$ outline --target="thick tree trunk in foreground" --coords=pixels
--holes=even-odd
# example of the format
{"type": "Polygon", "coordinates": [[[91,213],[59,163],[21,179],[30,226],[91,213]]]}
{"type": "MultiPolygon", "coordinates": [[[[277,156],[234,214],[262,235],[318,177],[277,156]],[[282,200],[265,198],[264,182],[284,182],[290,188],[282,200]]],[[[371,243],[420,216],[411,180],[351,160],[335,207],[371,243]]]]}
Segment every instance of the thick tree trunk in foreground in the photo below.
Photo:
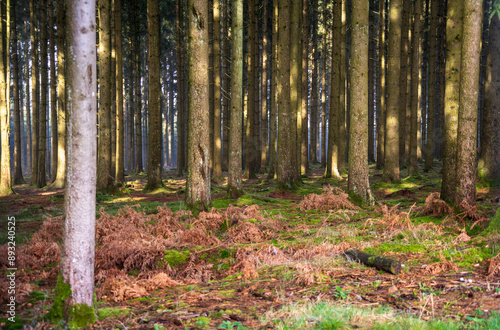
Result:
{"type": "Polygon", "coordinates": [[[450,1],[448,4],[448,10],[446,30],[446,46],[447,51],[446,60],[445,103],[444,114],[444,135],[443,173],[441,191],[441,199],[450,202],[455,201],[457,183],[458,183],[456,174],[458,119],[460,88],[459,90],[461,71],[461,46],[463,23],[463,3],[460,1],[450,1]]]}
{"type": "Polygon", "coordinates": [[[85,1],[68,1],[67,13],[68,17],[67,35],[68,47],[70,51],[67,61],[68,69],[68,165],[67,169],[68,177],[65,199],[65,221],[63,231],[63,240],[61,256],[60,275],[56,286],[54,304],[49,314],[50,318],[58,322],[64,319],[70,328],[80,328],[95,322],[96,317],[93,305],[94,293],[95,208],[96,198],[96,115],[96,60],[95,1],[85,1]]]}
{"type": "Polygon", "coordinates": [[[464,18],[462,48],[460,90],[460,98],[458,118],[457,155],[457,182],[458,190],[456,191],[455,202],[459,206],[464,202],[470,205],[475,205],[476,199],[476,162],[478,98],[479,90],[480,55],[481,43],[482,21],[483,10],[482,9],[482,1],[470,0],[464,1],[464,18]]]}
{"type": "Polygon", "coordinates": [[[229,146],[228,186],[227,191],[228,197],[233,198],[239,197],[242,193],[242,147],[240,142],[242,137],[242,123],[241,119],[242,115],[242,101],[243,61],[243,0],[232,0],[232,11],[233,15],[232,22],[232,64],[231,89],[232,93],[231,98],[231,112],[229,146]]]}
{"type": "Polygon", "coordinates": [[[188,136],[187,147],[189,151],[187,160],[186,201],[187,206],[197,211],[209,209],[211,202],[210,186],[209,121],[209,88],[208,84],[209,78],[208,68],[209,62],[208,35],[208,0],[188,0],[188,6],[189,10],[188,15],[189,22],[188,63],[189,88],[188,136]]]}
{"type": "Polygon", "coordinates": [[[149,98],[148,103],[149,109],[148,113],[149,119],[149,138],[148,161],[148,181],[145,189],[153,190],[162,185],[161,174],[161,158],[162,144],[161,139],[162,135],[161,96],[161,87],[160,48],[159,4],[157,0],[148,0],[147,12],[148,30],[148,54],[149,76],[149,98]]]}
{"type": "Polygon", "coordinates": [[[371,205],[375,202],[370,189],[368,175],[368,158],[367,154],[368,132],[368,63],[368,7],[363,0],[354,0],[352,9],[351,60],[350,75],[351,79],[350,90],[351,99],[350,104],[349,158],[349,166],[348,189],[359,196],[366,203],[371,205]]]}

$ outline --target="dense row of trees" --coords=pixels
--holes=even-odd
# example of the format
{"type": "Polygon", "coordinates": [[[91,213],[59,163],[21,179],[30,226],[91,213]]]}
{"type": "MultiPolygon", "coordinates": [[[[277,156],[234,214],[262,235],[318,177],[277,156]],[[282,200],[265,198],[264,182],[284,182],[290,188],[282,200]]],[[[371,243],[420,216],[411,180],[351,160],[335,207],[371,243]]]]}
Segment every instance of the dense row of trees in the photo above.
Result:
{"type": "MultiPolygon", "coordinates": [[[[325,166],[325,177],[338,177],[346,169],[349,174],[349,188],[367,200],[371,200],[367,175],[367,162],[376,162],[387,180],[398,181],[403,167],[412,175],[418,172],[418,162],[423,161],[425,171],[431,170],[435,158],[444,160],[442,198],[459,203],[464,199],[473,204],[476,167],[476,146],[480,146],[479,169],[481,179],[498,183],[498,124],[496,57],[487,55],[496,49],[498,18],[492,1],[454,2],[423,0],[372,0],[367,8],[359,9],[355,0],[244,1],[240,8],[225,0],[210,0],[207,9],[193,15],[185,0],[159,1],[100,0],[97,7],[98,45],[98,154],[97,189],[108,190],[124,182],[126,173],[148,171],[148,190],[161,186],[161,169],[175,166],[179,175],[186,173],[194,188],[192,203],[209,204],[210,177],[217,182],[228,169],[230,190],[233,197],[241,192],[240,168],[244,177],[254,178],[257,172],[267,172],[269,178],[277,177],[278,187],[286,189],[294,187],[316,161],[325,166]],[[202,49],[193,48],[193,40],[199,40],[202,49]],[[243,10],[242,23],[236,10],[243,10]],[[194,35],[197,30],[208,33],[194,35]]],[[[29,175],[33,186],[63,187],[66,174],[66,75],[67,37],[65,33],[66,8],[63,1],[16,1],[2,0],[2,74],[0,99],[2,103],[2,194],[10,194],[12,184],[24,183],[24,176],[29,175]]]]}
{"type": "Polygon", "coordinates": [[[1,195],[12,193],[12,185],[24,182],[23,174],[29,174],[33,186],[66,187],[64,248],[61,275],[56,294],[86,313],[92,304],[93,258],[95,210],[95,188],[105,191],[125,182],[125,173],[148,171],[147,190],[161,186],[161,168],[176,166],[178,174],[186,173],[186,204],[198,210],[209,208],[211,180],[221,180],[223,170],[228,170],[228,194],[235,198],[242,193],[242,177],[254,178],[258,172],[267,172],[280,189],[293,189],[316,162],[323,163],[326,177],[338,177],[347,169],[349,190],[367,203],[373,203],[368,176],[368,162],[375,162],[387,181],[400,181],[402,168],[407,167],[409,175],[417,175],[422,161],[426,172],[432,170],[435,158],[443,160],[442,198],[457,205],[474,204],[477,173],[483,182],[500,183],[500,73],[498,4],[490,1],[382,0],[365,1],[359,0],[239,0],[137,1],[129,0],[67,1],[1,1],[0,83],[1,195]],[[72,300],[64,296],[69,284],[72,300]],[[81,241],[90,244],[81,251],[81,241]]]}

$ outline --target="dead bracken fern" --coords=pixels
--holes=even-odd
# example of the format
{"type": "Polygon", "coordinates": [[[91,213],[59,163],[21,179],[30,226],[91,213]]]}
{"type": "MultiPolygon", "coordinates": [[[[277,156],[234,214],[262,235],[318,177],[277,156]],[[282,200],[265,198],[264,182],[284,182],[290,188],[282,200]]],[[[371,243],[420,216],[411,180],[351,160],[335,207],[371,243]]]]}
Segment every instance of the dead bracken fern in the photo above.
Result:
{"type": "Polygon", "coordinates": [[[496,256],[491,258],[489,263],[487,275],[491,279],[495,277],[500,277],[500,257],[498,256],[496,256]]]}
{"type": "Polygon", "coordinates": [[[436,192],[433,192],[426,198],[425,202],[425,206],[423,212],[423,214],[427,215],[438,216],[448,215],[453,217],[454,213],[453,208],[444,201],[440,199],[440,193],[436,192]]]}
{"type": "Polygon", "coordinates": [[[458,266],[451,260],[447,260],[441,252],[440,252],[439,256],[440,260],[440,262],[435,263],[428,265],[423,269],[422,273],[428,275],[434,275],[439,274],[445,272],[454,271],[458,271],[458,266]]]}
{"type": "Polygon", "coordinates": [[[339,188],[335,187],[328,186],[323,188],[323,192],[321,195],[315,194],[310,194],[304,198],[304,199],[299,205],[300,210],[303,211],[315,209],[320,210],[324,212],[329,210],[346,209],[359,209],[356,205],[349,201],[349,195],[339,188]]]}

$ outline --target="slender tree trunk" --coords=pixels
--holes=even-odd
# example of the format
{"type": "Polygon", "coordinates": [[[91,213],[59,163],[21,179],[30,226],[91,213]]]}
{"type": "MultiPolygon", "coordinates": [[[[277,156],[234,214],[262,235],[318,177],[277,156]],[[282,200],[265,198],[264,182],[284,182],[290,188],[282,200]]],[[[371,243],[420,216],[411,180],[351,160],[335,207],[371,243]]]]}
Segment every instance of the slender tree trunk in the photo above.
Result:
{"type": "Polygon", "coordinates": [[[292,138],[292,113],[290,93],[290,21],[291,13],[289,0],[278,0],[279,26],[278,55],[278,109],[279,113],[278,120],[278,144],[277,189],[290,189],[294,187],[293,174],[293,157],[292,148],[295,148],[292,138]]]}
{"type": "Polygon", "coordinates": [[[58,126],[57,122],[58,118],[57,105],[57,91],[55,55],[55,45],[56,41],[54,23],[55,10],[54,5],[54,0],[49,0],[47,13],[49,17],[49,50],[50,72],[50,101],[51,141],[50,181],[54,182],[57,176],[58,156],[58,126]]]}
{"type": "Polygon", "coordinates": [[[98,113],[99,127],[97,177],[97,190],[103,190],[110,189],[113,183],[111,173],[111,79],[111,0],[98,0],[99,28],[99,108],[98,113]]]}
{"type": "Polygon", "coordinates": [[[305,175],[309,170],[308,145],[308,112],[309,90],[308,85],[309,81],[308,68],[309,60],[308,62],[309,36],[309,11],[308,0],[303,0],[302,5],[302,66],[301,85],[302,89],[301,94],[301,128],[300,135],[301,133],[300,154],[300,158],[301,174],[305,175]]]}
{"type": "Polygon", "coordinates": [[[135,135],[134,132],[135,124],[134,126],[135,110],[135,98],[134,91],[135,79],[134,77],[136,73],[134,67],[135,51],[133,46],[132,37],[129,43],[130,54],[129,61],[129,85],[128,118],[128,169],[131,174],[135,169],[135,146],[134,139],[135,135]]]}
{"type": "Polygon", "coordinates": [[[21,156],[22,152],[21,143],[21,119],[20,98],[19,69],[17,36],[16,13],[16,4],[13,4],[11,8],[11,20],[12,42],[12,58],[13,76],[14,110],[14,173],[13,184],[22,184],[25,182],[23,177],[21,156]]]}
{"type": "Polygon", "coordinates": [[[255,16],[255,0],[248,0],[248,7],[249,14],[248,19],[248,87],[248,93],[246,129],[245,150],[245,176],[250,179],[256,178],[256,170],[255,166],[256,158],[257,146],[254,138],[256,129],[255,122],[256,109],[255,108],[255,99],[259,96],[254,92],[256,91],[255,84],[256,83],[255,78],[256,43],[255,16]]]}
{"type": "Polygon", "coordinates": [[[196,211],[209,209],[211,202],[209,167],[210,163],[209,144],[209,107],[208,72],[209,60],[208,37],[208,0],[188,0],[189,11],[188,15],[189,21],[188,64],[189,84],[189,110],[187,150],[189,150],[187,162],[186,195],[186,205],[196,211]]]}
{"type": "Polygon", "coordinates": [[[429,87],[428,97],[427,120],[427,134],[424,171],[429,171],[433,169],[434,151],[434,131],[436,108],[438,104],[437,95],[437,75],[438,49],[438,32],[437,28],[438,22],[438,0],[431,0],[430,16],[429,47],[429,81],[428,79],[429,87]]]}
{"type": "Polygon", "coordinates": [[[268,143],[268,128],[267,111],[268,85],[267,83],[268,77],[267,73],[268,67],[268,0],[263,0],[263,11],[262,18],[263,22],[262,59],[262,66],[261,89],[261,127],[260,131],[261,137],[261,159],[260,172],[265,173],[268,161],[268,157],[267,156],[269,148],[268,143]]]}
{"type": "Polygon", "coordinates": [[[483,9],[482,9],[483,1],[468,0],[464,1],[463,24],[463,32],[461,62],[460,93],[458,119],[457,154],[457,188],[455,199],[455,204],[467,208],[463,203],[470,205],[475,205],[476,199],[476,172],[477,118],[479,87],[480,57],[482,24],[483,9]]]}
{"type": "Polygon", "coordinates": [[[446,63],[445,99],[444,118],[444,135],[443,173],[441,191],[441,199],[451,202],[455,201],[458,180],[456,171],[457,169],[457,140],[459,101],[459,89],[461,73],[461,46],[463,23],[463,2],[458,2],[450,1],[448,8],[446,34],[446,44],[447,48],[446,63]]]}
{"type": "Polygon", "coordinates": [[[412,32],[412,43],[411,70],[412,74],[411,85],[411,104],[410,109],[411,113],[410,120],[410,128],[409,141],[410,145],[409,166],[409,175],[414,175],[418,174],[418,153],[417,155],[418,147],[418,130],[419,132],[418,121],[419,105],[420,87],[421,81],[419,72],[421,59],[420,56],[421,44],[421,40],[420,36],[422,19],[422,0],[416,0],[414,4],[414,10],[412,32]]]}
{"type": "Polygon", "coordinates": [[[331,89],[330,96],[329,135],[328,133],[328,153],[325,177],[332,177],[340,179],[340,175],[338,169],[338,118],[340,111],[340,87],[341,45],[341,0],[333,0],[333,24],[332,47],[333,51],[332,56],[331,81],[330,85],[331,89]]]}
{"type": "Polygon", "coordinates": [[[9,27],[10,23],[8,16],[9,7],[8,3],[4,8],[0,9],[0,17],[2,17],[2,11],[6,9],[6,24],[0,23],[0,76],[0,138],[1,142],[0,167],[0,196],[5,196],[13,193],[12,188],[10,160],[10,154],[9,131],[10,125],[9,104],[8,91],[9,87],[8,80],[10,73],[8,62],[9,52],[9,27]]]}
{"type": "MultiPolygon", "coordinates": [[[[25,68],[26,94],[26,140],[27,140],[26,147],[27,173],[31,173],[32,169],[32,135],[31,112],[30,84],[30,60],[29,62],[30,53],[28,48],[30,43],[27,40],[24,44],[25,68]]],[[[28,24],[25,22],[26,32],[27,36],[29,33],[28,24]]]]}
{"type": "Polygon", "coordinates": [[[184,84],[184,78],[183,51],[184,47],[183,45],[184,33],[182,27],[183,13],[182,0],[176,0],[176,17],[177,25],[176,29],[177,49],[177,122],[177,175],[180,176],[183,174],[185,168],[184,127],[184,117],[185,111],[184,107],[185,103],[184,84]]]}
{"type": "Polygon", "coordinates": [[[172,166],[176,163],[174,160],[174,83],[173,85],[174,77],[174,55],[175,50],[173,48],[171,51],[171,55],[169,58],[169,75],[170,79],[169,84],[169,130],[169,165],[172,166]]]}
{"type": "MultiPolygon", "coordinates": [[[[133,25],[133,47],[135,48],[134,53],[135,56],[134,61],[134,73],[135,71],[134,80],[134,97],[135,107],[134,111],[135,137],[135,172],[140,173],[144,171],[143,164],[143,141],[142,126],[143,122],[142,117],[142,104],[141,97],[142,93],[141,86],[141,59],[140,55],[141,39],[139,33],[139,22],[137,17],[135,17],[133,25]]],[[[134,16],[138,15],[134,13],[134,16]]]]}
{"type": "Polygon", "coordinates": [[[496,13],[491,19],[490,26],[490,34],[489,51],[486,70],[485,99],[483,117],[483,128],[481,136],[481,141],[480,154],[478,166],[478,172],[480,179],[493,186],[500,186],[500,131],[498,128],[500,125],[500,57],[497,55],[500,54],[500,34],[493,31],[500,31],[500,19],[496,13]]]}
{"type": "Polygon", "coordinates": [[[221,147],[222,147],[221,135],[222,131],[221,120],[221,44],[220,21],[220,10],[221,0],[214,0],[213,6],[214,34],[213,48],[214,50],[214,61],[213,59],[214,67],[214,139],[213,143],[214,147],[213,154],[213,179],[219,182],[222,178],[221,147]]]}
{"type": "Polygon", "coordinates": [[[411,0],[403,0],[401,28],[401,39],[400,58],[399,81],[399,141],[399,165],[402,166],[405,164],[406,138],[406,114],[408,111],[407,107],[408,81],[408,66],[410,50],[409,39],[409,24],[411,9],[411,0]]]}
{"type": "Polygon", "coordinates": [[[323,0],[322,27],[322,54],[321,85],[321,110],[320,115],[321,123],[321,142],[320,146],[321,160],[321,165],[326,166],[326,107],[326,87],[327,55],[327,36],[326,27],[327,23],[326,16],[326,0],[323,0]]]}
{"type": "Polygon", "coordinates": [[[160,49],[160,36],[159,5],[158,0],[148,0],[148,54],[149,76],[149,95],[148,106],[149,138],[148,161],[148,181],[145,189],[153,190],[162,185],[161,174],[161,158],[162,146],[161,139],[162,135],[161,95],[161,84],[160,49]]]}
{"type": "Polygon", "coordinates": [[[95,1],[67,1],[68,27],[68,48],[73,56],[68,56],[68,115],[69,119],[68,132],[68,180],[65,197],[65,210],[60,270],[60,275],[56,286],[54,304],[48,316],[58,323],[62,317],[71,328],[80,328],[96,321],[94,306],[94,256],[95,244],[96,166],[97,161],[96,136],[96,60],[95,1]]]}
{"type": "Polygon", "coordinates": [[[338,163],[339,171],[342,171],[346,169],[347,140],[346,111],[346,87],[347,83],[346,76],[346,69],[347,65],[346,56],[347,52],[346,51],[346,0],[342,0],[342,17],[341,50],[341,68],[340,73],[341,77],[340,84],[340,109],[338,121],[339,129],[339,152],[338,163]]]}
{"type": "Polygon", "coordinates": [[[317,36],[318,32],[317,23],[318,21],[317,16],[318,0],[313,0],[312,11],[313,9],[312,32],[312,60],[313,58],[312,67],[311,100],[310,121],[310,142],[309,146],[310,150],[310,160],[313,164],[318,162],[317,155],[317,137],[318,115],[318,67],[319,57],[317,36]]]}
{"type": "Polygon", "coordinates": [[[379,71],[376,83],[377,85],[377,115],[376,122],[377,126],[376,135],[376,155],[377,169],[382,169],[384,166],[385,151],[386,113],[386,58],[385,54],[386,46],[386,26],[385,22],[386,18],[386,0],[379,0],[379,26],[378,37],[379,71]]]}
{"type": "Polygon", "coordinates": [[[34,0],[30,0],[30,17],[31,51],[32,73],[31,77],[32,79],[32,118],[33,123],[32,132],[32,162],[31,185],[36,186],[38,185],[38,181],[39,171],[38,167],[39,149],[39,136],[40,130],[39,109],[40,105],[39,82],[38,41],[38,18],[36,14],[37,10],[34,0]]]}
{"type": "Polygon", "coordinates": [[[223,24],[222,28],[223,32],[223,38],[220,39],[223,43],[222,48],[222,64],[221,62],[222,70],[222,96],[221,94],[222,103],[223,129],[222,127],[223,135],[222,158],[222,170],[228,170],[229,146],[229,137],[230,115],[230,101],[231,93],[230,95],[231,81],[230,82],[231,70],[230,61],[231,55],[231,38],[229,37],[230,15],[230,7],[229,0],[225,0],[225,3],[223,13],[223,24]]]}
{"type": "Polygon", "coordinates": [[[273,0],[273,21],[272,54],[272,73],[271,94],[270,117],[270,136],[269,140],[270,148],[270,169],[267,178],[270,179],[274,178],[277,172],[277,123],[278,109],[277,96],[278,74],[278,60],[277,56],[278,40],[278,0],[273,0]]]}
{"type": "Polygon", "coordinates": [[[301,114],[301,70],[302,62],[301,57],[302,53],[301,44],[301,29],[300,25],[302,0],[294,0],[291,2],[290,15],[290,71],[290,106],[291,116],[290,139],[290,146],[292,173],[292,182],[297,184],[300,180],[299,160],[298,155],[300,150],[296,145],[300,145],[298,137],[300,136],[301,132],[298,125],[298,118],[301,114]]]}
{"type": "Polygon", "coordinates": [[[41,80],[39,124],[39,146],[38,169],[38,187],[44,187],[46,184],[46,164],[47,142],[47,108],[48,104],[47,100],[48,84],[48,57],[47,44],[48,40],[47,29],[47,0],[41,0],[40,21],[40,52],[41,74],[40,78],[41,80]]]}
{"type": "Polygon", "coordinates": [[[390,4],[389,21],[388,77],[386,121],[386,132],[384,170],[384,176],[386,180],[396,182],[400,180],[399,151],[400,146],[399,123],[400,93],[400,88],[404,88],[400,84],[399,77],[400,63],[401,57],[399,56],[401,47],[401,32],[402,0],[392,0],[390,4]]]}
{"type": "Polygon", "coordinates": [[[115,0],[111,0],[110,13],[110,48],[111,52],[110,71],[110,103],[111,107],[110,114],[110,133],[111,149],[110,166],[111,186],[114,185],[116,174],[116,141],[117,136],[116,119],[117,108],[116,101],[116,86],[117,82],[116,77],[116,48],[114,35],[115,27],[115,16],[114,14],[115,0]]]}
{"type": "Polygon", "coordinates": [[[122,40],[122,30],[121,7],[121,0],[114,0],[115,30],[114,39],[115,37],[116,61],[116,77],[112,77],[116,79],[116,159],[115,182],[121,185],[125,182],[124,169],[124,164],[125,158],[124,151],[124,139],[125,135],[123,98],[123,63],[122,40]]]}
{"type": "Polygon", "coordinates": [[[368,52],[369,56],[368,61],[368,127],[368,162],[375,162],[375,154],[374,150],[375,140],[375,132],[374,128],[375,114],[375,82],[374,80],[376,67],[375,50],[375,36],[376,32],[374,20],[375,2],[374,0],[369,0],[369,48],[368,52]]]}
{"type": "Polygon", "coordinates": [[[232,22],[232,64],[231,89],[232,93],[231,98],[231,113],[229,145],[229,159],[228,182],[227,194],[231,198],[236,198],[242,195],[242,146],[240,142],[242,138],[242,110],[241,106],[242,102],[243,82],[243,0],[232,0],[232,11],[233,15],[232,22]]]}

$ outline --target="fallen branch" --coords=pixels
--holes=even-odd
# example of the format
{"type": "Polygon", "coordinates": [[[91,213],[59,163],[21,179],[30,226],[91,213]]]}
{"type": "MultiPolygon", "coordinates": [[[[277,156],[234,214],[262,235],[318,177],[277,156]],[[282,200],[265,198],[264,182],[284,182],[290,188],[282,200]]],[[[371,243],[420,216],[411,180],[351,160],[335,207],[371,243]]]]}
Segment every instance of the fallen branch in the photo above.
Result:
{"type": "Polygon", "coordinates": [[[396,260],[377,256],[366,253],[358,250],[352,249],[348,249],[343,252],[347,257],[348,260],[352,260],[360,262],[368,266],[377,268],[378,269],[383,270],[392,274],[396,275],[400,273],[401,267],[401,263],[396,260]]]}

